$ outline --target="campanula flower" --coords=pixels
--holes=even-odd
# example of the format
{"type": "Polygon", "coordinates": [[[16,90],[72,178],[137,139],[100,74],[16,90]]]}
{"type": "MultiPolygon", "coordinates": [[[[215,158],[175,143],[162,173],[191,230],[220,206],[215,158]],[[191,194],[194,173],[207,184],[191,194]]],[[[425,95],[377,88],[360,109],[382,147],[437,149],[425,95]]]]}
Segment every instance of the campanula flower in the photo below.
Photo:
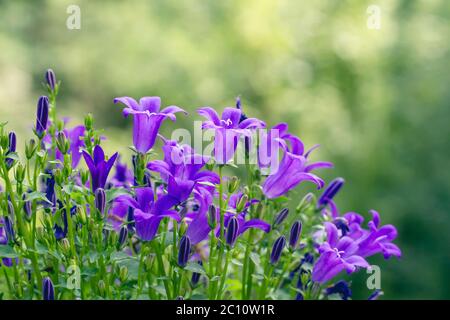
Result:
{"type": "Polygon", "coordinates": [[[120,161],[120,156],[119,156],[115,164],[115,173],[111,180],[112,185],[115,187],[121,187],[128,188],[132,186],[133,185],[134,177],[132,170],[124,163],[120,161]]]}
{"type": "Polygon", "coordinates": [[[198,114],[208,119],[202,123],[202,129],[213,129],[215,134],[214,141],[214,158],[218,164],[225,164],[232,158],[236,150],[240,136],[243,135],[248,135],[250,130],[261,128],[265,128],[265,123],[259,119],[253,118],[246,118],[245,120],[241,121],[242,112],[240,108],[236,108],[228,107],[224,109],[221,118],[213,108],[209,107],[202,107],[197,110],[198,114]]]}
{"type": "Polygon", "coordinates": [[[295,249],[297,245],[301,234],[302,228],[302,223],[299,221],[295,221],[292,226],[290,232],[289,243],[289,247],[290,245],[291,249],[295,249]]]}
{"type": "Polygon", "coordinates": [[[166,196],[161,196],[158,200],[154,201],[154,194],[152,188],[146,187],[136,188],[135,191],[136,199],[129,195],[122,195],[117,198],[116,201],[125,205],[133,208],[133,212],[137,236],[144,241],[150,241],[155,237],[161,221],[165,217],[169,217],[177,221],[180,220],[178,213],[174,210],[170,210],[174,205],[174,201],[166,196]]]}
{"type": "Polygon", "coordinates": [[[93,153],[93,158],[87,151],[83,150],[83,156],[90,172],[91,176],[91,185],[93,193],[98,188],[104,188],[106,183],[107,178],[112,167],[119,153],[115,152],[107,162],[105,159],[105,155],[100,145],[95,145],[93,153]]]}
{"type": "Polygon", "coordinates": [[[133,143],[137,151],[141,153],[146,153],[152,148],[155,142],[158,132],[163,121],[168,118],[174,122],[176,119],[175,113],[180,112],[187,113],[184,110],[176,106],[169,106],[160,111],[161,103],[161,97],[144,97],[140,99],[139,103],[131,97],[119,97],[114,99],[114,103],[122,103],[127,107],[123,109],[123,114],[125,117],[132,114],[134,118],[133,133],[133,143]]]}
{"type": "MultiPolygon", "coordinates": [[[[287,132],[288,128],[286,124],[281,123],[273,128],[279,131],[279,137],[278,141],[284,153],[281,163],[277,166],[277,170],[269,175],[263,183],[263,193],[269,198],[276,198],[285,194],[290,190],[294,188],[303,181],[310,181],[316,184],[319,189],[323,187],[324,183],[322,179],[310,172],[320,168],[329,168],[333,166],[330,162],[322,162],[324,161],[309,163],[308,161],[308,157],[312,149],[304,154],[303,144],[301,140],[287,132]]],[[[267,146],[264,142],[261,147],[267,146]]]]}
{"type": "Polygon", "coordinates": [[[225,235],[226,243],[228,246],[233,247],[237,239],[237,238],[239,231],[239,224],[235,216],[232,216],[228,221],[225,235]]]}
{"type": "Polygon", "coordinates": [[[349,221],[349,231],[348,236],[355,240],[358,245],[358,250],[357,254],[363,257],[368,257],[381,252],[386,260],[392,256],[401,257],[401,251],[399,247],[391,242],[397,238],[397,229],[392,225],[385,225],[380,227],[380,219],[379,214],[376,210],[371,210],[372,218],[368,223],[369,230],[366,230],[361,227],[362,217],[356,214],[349,213],[343,216],[349,221]]]}
{"type": "Polygon", "coordinates": [[[325,227],[327,234],[327,241],[322,244],[319,249],[320,256],[314,266],[312,274],[312,280],[320,283],[324,283],[330,280],[339,273],[344,270],[350,273],[355,272],[359,266],[365,268],[370,267],[368,263],[362,256],[358,255],[358,245],[354,240],[347,236],[339,238],[338,230],[335,225],[329,222],[325,222],[325,227]]]}

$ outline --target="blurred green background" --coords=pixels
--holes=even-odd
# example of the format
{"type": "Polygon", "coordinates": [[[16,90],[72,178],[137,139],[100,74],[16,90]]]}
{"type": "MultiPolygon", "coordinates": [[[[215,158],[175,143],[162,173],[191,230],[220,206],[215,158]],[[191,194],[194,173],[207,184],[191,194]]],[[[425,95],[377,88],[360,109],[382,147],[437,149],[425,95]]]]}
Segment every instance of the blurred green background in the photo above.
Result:
{"type": "MultiPolygon", "coordinates": [[[[131,122],[121,117],[120,107],[112,104],[113,97],[125,95],[133,96],[160,95],[164,105],[176,104],[188,110],[193,116],[173,124],[165,123],[165,130],[191,125],[197,107],[207,105],[221,107],[233,104],[236,96],[241,95],[246,113],[266,120],[270,126],[280,121],[288,122],[292,131],[300,136],[308,146],[319,142],[322,146],[315,158],[334,161],[336,168],[323,174],[327,181],[336,176],[344,176],[347,182],[337,201],[342,211],[356,211],[366,215],[371,207],[380,211],[383,223],[394,223],[400,233],[397,242],[404,252],[401,260],[371,259],[381,266],[384,298],[409,299],[450,299],[450,170],[449,126],[450,114],[450,6],[447,0],[327,0],[305,1],[271,0],[184,1],[176,0],[146,1],[96,1],[64,0],[42,1],[0,0],[0,120],[9,122],[8,128],[17,131],[20,145],[31,135],[37,98],[44,92],[42,85],[45,68],[53,68],[62,84],[58,106],[60,115],[71,117],[74,124],[90,111],[108,138],[104,146],[124,152],[131,143],[131,122]],[[77,4],[81,10],[81,30],[67,30],[67,6],[77,4]],[[367,9],[373,3],[381,8],[381,30],[367,28],[367,9]]],[[[355,298],[364,299],[370,294],[365,287],[367,274],[361,272],[353,279],[355,298]]]]}

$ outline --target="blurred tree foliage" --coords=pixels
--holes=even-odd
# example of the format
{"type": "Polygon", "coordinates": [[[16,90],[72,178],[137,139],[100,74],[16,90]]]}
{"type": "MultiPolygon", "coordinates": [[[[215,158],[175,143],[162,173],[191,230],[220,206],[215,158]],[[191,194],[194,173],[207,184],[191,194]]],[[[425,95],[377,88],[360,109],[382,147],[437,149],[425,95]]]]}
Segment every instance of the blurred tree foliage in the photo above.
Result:
{"type": "MultiPolygon", "coordinates": [[[[450,7],[447,0],[328,0],[306,1],[271,0],[190,1],[168,0],[153,1],[21,0],[0,0],[0,117],[19,133],[20,145],[31,134],[37,97],[43,92],[41,84],[46,67],[54,68],[63,85],[58,107],[61,113],[79,122],[87,112],[92,112],[108,137],[107,148],[124,151],[131,142],[130,121],[122,119],[120,108],[112,103],[113,97],[125,95],[135,96],[160,95],[165,105],[174,104],[185,107],[195,119],[195,107],[207,105],[218,107],[233,104],[236,96],[241,94],[246,113],[268,120],[269,125],[284,121],[309,145],[319,142],[323,145],[315,157],[335,161],[336,169],[325,174],[328,180],[338,175],[345,177],[347,184],[337,200],[342,211],[356,211],[366,215],[372,207],[381,211],[384,223],[394,223],[399,229],[398,243],[405,254],[401,260],[382,264],[382,286],[387,298],[450,298],[450,215],[449,127],[450,113],[450,24],[450,7]],[[81,7],[81,30],[66,29],[67,7],[72,3],[81,7]],[[372,30],[367,27],[367,7],[374,2],[381,8],[381,30],[372,30]]],[[[361,271],[354,285],[356,298],[365,299],[370,293],[364,285],[368,275],[361,271]]],[[[193,118],[184,119],[164,127],[168,128],[190,126],[193,118]]]]}

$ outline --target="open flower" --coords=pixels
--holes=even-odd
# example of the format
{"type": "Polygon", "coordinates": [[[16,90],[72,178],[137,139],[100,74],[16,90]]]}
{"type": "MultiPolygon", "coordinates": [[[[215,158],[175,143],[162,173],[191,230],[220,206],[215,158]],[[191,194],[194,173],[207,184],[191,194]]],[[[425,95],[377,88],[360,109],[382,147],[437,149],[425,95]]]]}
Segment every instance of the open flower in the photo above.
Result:
{"type": "Polygon", "coordinates": [[[184,110],[176,106],[169,106],[160,111],[161,101],[160,97],[144,97],[140,99],[139,103],[131,97],[119,97],[114,99],[114,104],[119,102],[127,106],[123,110],[123,114],[125,117],[132,114],[134,118],[133,133],[133,143],[137,151],[141,153],[146,153],[152,148],[155,142],[158,132],[163,121],[168,118],[175,122],[176,118],[175,113],[180,112],[187,113],[184,110]]]}
{"type": "Polygon", "coordinates": [[[228,162],[233,156],[236,150],[240,136],[249,134],[248,130],[256,129],[265,127],[265,123],[259,119],[253,118],[241,118],[242,114],[241,109],[229,107],[225,108],[220,119],[214,108],[208,107],[203,107],[198,109],[198,114],[208,119],[202,123],[202,129],[213,129],[215,133],[214,146],[214,157],[217,163],[224,164],[228,162]]]}
{"type": "Polygon", "coordinates": [[[317,147],[314,147],[304,154],[303,144],[300,139],[288,133],[286,124],[279,124],[273,128],[279,130],[279,138],[276,138],[284,152],[283,158],[276,171],[270,174],[266,179],[263,185],[263,193],[269,198],[275,198],[285,194],[290,190],[294,188],[303,181],[310,181],[316,184],[319,189],[323,187],[324,183],[323,180],[311,172],[312,171],[319,168],[329,168],[333,166],[332,163],[323,161],[310,163],[308,161],[308,157],[311,151],[317,147]]]}
{"type": "Polygon", "coordinates": [[[92,191],[95,192],[99,188],[104,188],[106,183],[107,178],[112,167],[119,153],[115,152],[107,162],[105,159],[105,155],[103,149],[99,145],[95,145],[93,153],[93,158],[87,151],[83,150],[83,156],[90,172],[91,176],[91,183],[92,191]]]}
{"type": "Polygon", "coordinates": [[[162,197],[156,201],[154,199],[154,195],[153,190],[149,187],[144,187],[142,188],[136,188],[135,191],[136,199],[129,195],[122,195],[117,198],[116,201],[134,209],[135,226],[138,237],[145,241],[150,241],[155,237],[161,221],[165,217],[169,217],[177,221],[180,220],[178,213],[169,209],[173,207],[174,203],[169,197],[162,197]]]}
{"type": "Polygon", "coordinates": [[[358,245],[352,238],[345,236],[340,239],[338,230],[334,224],[326,221],[325,226],[327,234],[327,241],[322,244],[319,249],[320,256],[314,266],[312,273],[312,280],[316,282],[323,283],[328,281],[344,270],[350,273],[356,271],[358,267],[368,268],[369,266],[368,262],[358,254],[358,245]]]}

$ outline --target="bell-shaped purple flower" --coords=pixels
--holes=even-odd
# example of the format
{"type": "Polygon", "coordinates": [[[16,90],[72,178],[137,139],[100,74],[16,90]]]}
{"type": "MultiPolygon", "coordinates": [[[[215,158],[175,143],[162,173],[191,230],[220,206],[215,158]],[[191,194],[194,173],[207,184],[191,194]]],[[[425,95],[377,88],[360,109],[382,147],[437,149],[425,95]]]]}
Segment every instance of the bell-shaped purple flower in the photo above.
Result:
{"type": "Polygon", "coordinates": [[[43,280],[42,291],[42,299],[45,300],[55,300],[55,295],[54,286],[52,281],[49,277],[45,277],[43,280]]]}
{"type": "Polygon", "coordinates": [[[284,236],[280,236],[274,243],[274,245],[273,245],[270,257],[270,262],[273,266],[274,265],[280,260],[282,252],[286,245],[286,239],[284,236]]]}
{"type": "MultiPolygon", "coordinates": [[[[312,170],[320,168],[329,168],[333,165],[329,162],[320,162],[308,163],[308,156],[315,147],[308,151],[304,155],[304,149],[303,144],[299,138],[289,133],[287,124],[282,123],[271,129],[277,130],[279,138],[277,140],[284,151],[283,157],[281,161],[278,165],[275,171],[270,174],[263,183],[263,193],[269,198],[276,198],[283,195],[295,187],[303,181],[309,181],[315,183],[319,189],[323,187],[324,183],[322,179],[311,173],[312,170]]],[[[267,148],[272,144],[262,143],[260,148],[267,148]]],[[[271,153],[266,150],[264,154],[271,153]]],[[[270,140],[270,133],[269,136],[266,140],[270,140]]]]}
{"type": "Polygon", "coordinates": [[[131,213],[134,221],[137,236],[144,241],[150,241],[155,237],[161,221],[165,217],[169,217],[177,221],[181,221],[177,211],[170,209],[178,202],[167,195],[162,196],[157,200],[155,201],[153,190],[149,187],[135,188],[135,198],[129,195],[122,195],[116,198],[115,203],[123,205],[132,209],[128,211],[127,221],[129,219],[131,213]]]}
{"type": "Polygon", "coordinates": [[[35,131],[38,136],[42,138],[47,127],[49,110],[49,101],[47,96],[41,96],[38,101],[37,107],[36,126],[35,131]]]}
{"type": "Polygon", "coordinates": [[[91,176],[91,183],[92,191],[95,192],[99,188],[104,188],[106,183],[107,178],[112,167],[119,153],[115,152],[107,162],[105,159],[105,155],[102,148],[98,145],[96,145],[93,152],[93,158],[87,151],[83,150],[83,156],[90,172],[91,176]]]}
{"type": "Polygon", "coordinates": [[[187,113],[184,110],[176,106],[170,106],[160,111],[161,103],[161,97],[144,97],[140,99],[139,103],[131,97],[119,97],[114,99],[114,103],[122,103],[127,107],[123,109],[123,114],[125,117],[132,114],[134,118],[133,133],[133,143],[137,151],[141,153],[146,153],[152,148],[155,142],[158,132],[163,121],[168,118],[175,122],[176,118],[175,113],[180,112],[187,113]]]}
{"type": "Polygon", "coordinates": [[[224,109],[221,118],[213,108],[209,107],[203,107],[198,109],[198,114],[206,118],[208,120],[203,122],[202,127],[204,129],[213,129],[215,134],[214,141],[214,157],[217,163],[224,164],[228,162],[233,156],[236,150],[240,136],[243,135],[248,135],[250,130],[261,128],[265,128],[265,123],[259,119],[253,118],[247,118],[241,121],[242,111],[239,103],[239,108],[228,107],[224,109]]]}
{"type": "Polygon", "coordinates": [[[327,241],[322,244],[319,249],[320,256],[313,268],[312,276],[312,280],[320,283],[324,283],[330,280],[342,271],[346,270],[348,274],[356,271],[359,266],[365,268],[370,267],[368,263],[362,256],[358,255],[358,245],[354,240],[347,236],[340,238],[338,230],[334,224],[326,221],[325,226],[327,237],[327,241]]]}
{"type": "Polygon", "coordinates": [[[178,264],[181,268],[185,267],[188,261],[190,253],[191,247],[191,242],[188,236],[183,236],[180,240],[178,248],[178,264]]]}

